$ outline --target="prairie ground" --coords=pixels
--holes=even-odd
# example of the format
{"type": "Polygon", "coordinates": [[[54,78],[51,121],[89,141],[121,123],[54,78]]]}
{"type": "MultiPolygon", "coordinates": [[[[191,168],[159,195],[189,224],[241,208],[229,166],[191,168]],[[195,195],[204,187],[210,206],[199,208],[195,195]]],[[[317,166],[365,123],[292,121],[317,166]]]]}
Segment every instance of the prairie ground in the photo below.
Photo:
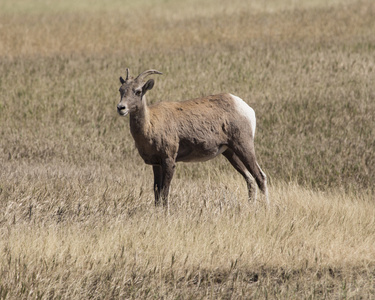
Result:
{"type": "Polygon", "coordinates": [[[375,158],[375,3],[370,0],[352,1],[324,0],[306,1],[175,0],[129,1],[49,1],[4,0],[0,4],[0,298],[5,299],[219,298],[224,299],[235,298],[375,298],[375,198],[374,194],[375,158]],[[169,212],[153,207],[152,170],[139,157],[130,134],[128,120],[117,115],[119,76],[124,74],[127,66],[134,75],[152,67],[164,73],[155,77],[155,87],[148,95],[148,102],[179,100],[227,91],[239,96],[255,109],[257,116],[256,150],[259,162],[269,179],[271,205],[267,208],[261,195],[257,204],[248,202],[245,182],[222,157],[205,163],[179,164],[172,183],[169,212]]]}

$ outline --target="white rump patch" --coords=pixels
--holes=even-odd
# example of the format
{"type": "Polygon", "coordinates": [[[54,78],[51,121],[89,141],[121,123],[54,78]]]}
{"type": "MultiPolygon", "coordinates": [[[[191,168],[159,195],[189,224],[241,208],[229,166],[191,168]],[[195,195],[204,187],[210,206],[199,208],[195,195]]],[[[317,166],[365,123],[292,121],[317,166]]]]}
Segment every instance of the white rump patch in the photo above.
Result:
{"type": "Polygon", "coordinates": [[[253,138],[255,137],[256,121],[255,113],[253,109],[244,101],[240,98],[231,94],[230,94],[234,101],[235,107],[239,113],[248,119],[251,125],[252,130],[253,138]]]}

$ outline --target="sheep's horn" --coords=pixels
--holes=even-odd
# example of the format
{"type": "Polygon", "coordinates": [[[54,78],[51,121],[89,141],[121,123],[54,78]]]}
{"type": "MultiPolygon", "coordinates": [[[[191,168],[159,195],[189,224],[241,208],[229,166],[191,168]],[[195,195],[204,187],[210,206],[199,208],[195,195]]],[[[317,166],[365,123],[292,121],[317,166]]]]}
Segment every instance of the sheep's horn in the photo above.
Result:
{"type": "Polygon", "coordinates": [[[126,82],[128,80],[129,76],[129,68],[126,68],[126,82]]]}
{"type": "Polygon", "coordinates": [[[157,74],[162,75],[162,73],[156,70],[150,69],[152,70],[148,70],[143,72],[137,76],[135,80],[143,79],[145,77],[153,74],[157,74]]]}

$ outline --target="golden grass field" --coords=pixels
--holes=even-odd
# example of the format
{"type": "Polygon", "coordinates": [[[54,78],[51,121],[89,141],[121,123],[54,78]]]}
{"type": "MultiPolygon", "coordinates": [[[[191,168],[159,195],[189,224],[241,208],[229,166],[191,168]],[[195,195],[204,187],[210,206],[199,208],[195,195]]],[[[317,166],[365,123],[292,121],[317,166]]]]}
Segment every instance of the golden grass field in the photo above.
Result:
{"type": "Polygon", "coordinates": [[[343,299],[375,299],[375,154],[375,1],[301,0],[244,1],[116,0],[107,1],[1,0],[0,8],[0,299],[343,299]],[[244,179],[221,157],[205,163],[178,164],[171,188],[169,212],[153,207],[152,168],[145,165],[139,156],[129,131],[128,120],[117,116],[119,76],[124,76],[126,66],[134,75],[152,67],[164,73],[155,77],[155,87],[148,95],[148,102],[179,100],[222,92],[230,92],[241,97],[257,112],[257,130],[255,142],[258,159],[270,182],[270,207],[265,206],[262,195],[257,203],[248,203],[244,179]]]}

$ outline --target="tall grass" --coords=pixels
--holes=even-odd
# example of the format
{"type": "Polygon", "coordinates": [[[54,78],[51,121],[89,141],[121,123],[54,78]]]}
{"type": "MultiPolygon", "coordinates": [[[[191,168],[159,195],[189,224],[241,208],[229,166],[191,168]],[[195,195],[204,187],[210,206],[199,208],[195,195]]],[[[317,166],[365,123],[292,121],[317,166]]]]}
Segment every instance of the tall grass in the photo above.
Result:
{"type": "Polygon", "coordinates": [[[197,7],[197,2],[165,1],[57,2],[39,1],[19,1],[2,1],[0,7],[0,299],[39,298],[216,298],[317,298],[374,297],[374,254],[375,245],[374,202],[375,92],[374,87],[375,5],[370,1],[293,1],[209,1],[197,7]],[[260,164],[270,179],[271,208],[263,207],[262,200],[256,205],[247,202],[245,182],[222,157],[202,164],[179,164],[173,180],[169,214],[153,207],[151,168],[143,164],[134,146],[126,120],[117,116],[115,107],[118,101],[118,78],[128,66],[133,74],[152,67],[162,72],[148,98],[149,102],[177,100],[226,91],[240,96],[254,108],[257,114],[256,150],[260,164]]]}

